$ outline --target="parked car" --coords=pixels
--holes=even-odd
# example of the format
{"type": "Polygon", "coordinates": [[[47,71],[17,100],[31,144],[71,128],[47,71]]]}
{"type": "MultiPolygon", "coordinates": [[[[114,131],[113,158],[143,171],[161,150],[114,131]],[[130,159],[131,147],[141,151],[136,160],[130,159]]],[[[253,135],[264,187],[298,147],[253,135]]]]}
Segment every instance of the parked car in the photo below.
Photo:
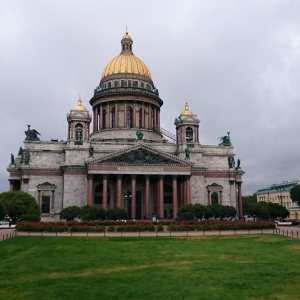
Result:
{"type": "Polygon", "coordinates": [[[248,215],[244,215],[244,221],[247,222],[255,221],[255,218],[252,216],[248,215]]]}

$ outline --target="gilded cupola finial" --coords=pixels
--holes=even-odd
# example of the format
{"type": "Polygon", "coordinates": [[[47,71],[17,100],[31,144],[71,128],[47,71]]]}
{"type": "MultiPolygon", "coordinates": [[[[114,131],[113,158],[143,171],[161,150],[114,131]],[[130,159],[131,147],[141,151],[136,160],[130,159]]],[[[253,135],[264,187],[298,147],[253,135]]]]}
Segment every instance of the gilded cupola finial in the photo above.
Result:
{"type": "Polygon", "coordinates": [[[81,110],[86,111],[86,108],[82,105],[82,101],[80,95],[79,96],[79,100],[78,98],[77,105],[72,109],[75,110],[81,110]]]}
{"type": "Polygon", "coordinates": [[[193,114],[190,109],[187,101],[186,100],[185,108],[183,112],[182,111],[181,115],[193,115],[193,114]]]}

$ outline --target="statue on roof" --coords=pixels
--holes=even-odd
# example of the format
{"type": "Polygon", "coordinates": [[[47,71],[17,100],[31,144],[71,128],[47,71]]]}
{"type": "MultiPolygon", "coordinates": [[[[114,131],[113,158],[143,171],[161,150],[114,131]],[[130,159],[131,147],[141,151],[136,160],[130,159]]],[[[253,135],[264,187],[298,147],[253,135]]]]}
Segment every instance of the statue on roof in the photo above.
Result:
{"type": "Polygon", "coordinates": [[[185,159],[189,159],[190,157],[190,149],[191,148],[187,147],[185,149],[185,159]]]}
{"type": "Polygon", "coordinates": [[[23,148],[20,146],[18,154],[18,156],[22,156],[23,154],[23,148]]]}
{"type": "Polygon", "coordinates": [[[219,143],[219,146],[232,146],[230,138],[230,132],[227,132],[227,136],[223,136],[219,138],[221,141],[221,143],[219,143]]]}
{"type": "Polygon", "coordinates": [[[138,140],[142,140],[143,136],[143,135],[142,131],[138,130],[137,129],[136,135],[138,140]]]}
{"type": "Polygon", "coordinates": [[[12,153],[11,155],[11,164],[15,164],[14,159],[14,155],[12,153]]]}
{"type": "Polygon", "coordinates": [[[39,134],[40,136],[40,133],[34,129],[30,129],[30,126],[32,125],[27,125],[29,130],[25,131],[26,138],[24,139],[27,141],[38,141],[40,140],[38,136],[39,134]]]}
{"type": "Polygon", "coordinates": [[[94,147],[91,145],[90,145],[88,150],[89,152],[89,157],[93,157],[94,151],[94,147]]]}

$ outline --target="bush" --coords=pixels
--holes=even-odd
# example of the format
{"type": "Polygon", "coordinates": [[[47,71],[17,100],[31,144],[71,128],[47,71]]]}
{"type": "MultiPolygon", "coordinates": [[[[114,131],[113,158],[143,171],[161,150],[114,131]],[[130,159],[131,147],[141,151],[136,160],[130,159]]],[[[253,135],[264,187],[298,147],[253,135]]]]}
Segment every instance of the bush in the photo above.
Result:
{"type": "Polygon", "coordinates": [[[102,209],[97,208],[92,206],[86,205],[80,208],[80,219],[82,219],[84,221],[90,221],[99,220],[100,216],[102,212],[102,209]]]}
{"type": "Polygon", "coordinates": [[[128,219],[128,214],[126,210],[122,208],[116,208],[112,209],[109,209],[107,213],[108,219],[113,220],[124,220],[128,219]]]}
{"type": "Polygon", "coordinates": [[[41,220],[40,216],[38,216],[34,214],[23,214],[19,219],[19,221],[23,221],[36,222],[40,222],[40,218],[41,220]]]}
{"type": "Polygon", "coordinates": [[[80,213],[80,207],[76,206],[70,206],[61,210],[60,215],[60,219],[66,220],[69,221],[75,220],[74,219],[79,217],[80,213]]]}

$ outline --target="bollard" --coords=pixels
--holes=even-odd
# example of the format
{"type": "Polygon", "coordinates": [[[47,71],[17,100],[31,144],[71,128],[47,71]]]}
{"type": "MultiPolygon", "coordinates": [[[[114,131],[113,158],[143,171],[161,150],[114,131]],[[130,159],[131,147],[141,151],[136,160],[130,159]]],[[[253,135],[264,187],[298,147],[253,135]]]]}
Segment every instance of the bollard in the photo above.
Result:
{"type": "Polygon", "coordinates": [[[292,232],[292,239],[293,237],[293,230],[292,232]]]}

